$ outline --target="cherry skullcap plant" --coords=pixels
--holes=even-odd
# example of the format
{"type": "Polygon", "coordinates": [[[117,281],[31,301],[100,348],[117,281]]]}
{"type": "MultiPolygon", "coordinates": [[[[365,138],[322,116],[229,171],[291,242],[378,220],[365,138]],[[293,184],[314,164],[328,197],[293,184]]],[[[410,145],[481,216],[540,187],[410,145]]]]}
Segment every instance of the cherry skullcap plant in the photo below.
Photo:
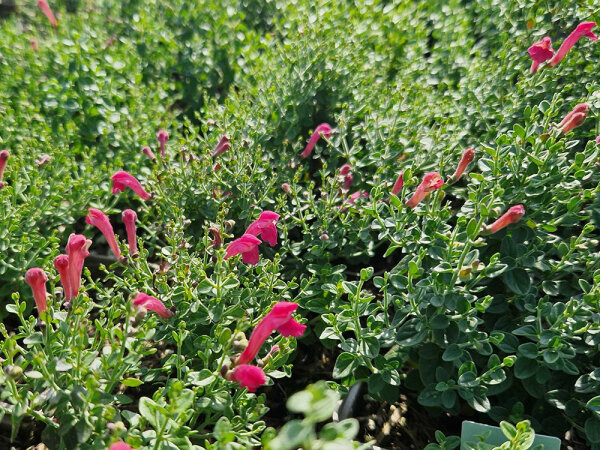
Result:
{"type": "Polygon", "coordinates": [[[576,127],[583,124],[590,109],[590,105],[586,103],[582,103],[575,106],[573,110],[568,113],[558,125],[564,135],[576,127]]]}
{"type": "Polygon", "coordinates": [[[239,357],[235,359],[234,364],[239,365],[246,364],[254,359],[263,344],[275,329],[285,337],[291,336],[298,337],[302,335],[307,326],[297,322],[292,318],[292,314],[297,310],[298,304],[291,302],[282,301],[275,304],[271,310],[259,323],[253,331],[251,335],[246,348],[239,357]]]}
{"type": "Polygon", "coordinates": [[[86,222],[99,229],[106,239],[110,248],[117,260],[121,260],[121,253],[118,244],[116,240],[114,231],[109,219],[102,211],[90,207],[89,213],[86,217],[86,222]]]}
{"type": "Polygon", "coordinates": [[[70,289],[69,300],[77,296],[79,291],[82,270],[85,258],[89,256],[89,248],[91,245],[92,241],[87,239],[84,235],[74,234],[70,234],[66,248],[66,252],[68,257],[69,267],[69,285],[70,289]]]}
{"type": "Polygon", "coordinates": [[[136,212],[130,209],[127,209],[122,212],[122,220],[125,225],[128,242],[128,246],[130,255],[135,256],[137,255],[136,227],[137,216],[136,212]]]}
{"type": "Polygon", "coordinates": [[[211,157],[214,158],[222,154],[229,149],[230,145],[230,143],[228,139],[224,134],[221,139],[215,148],[211,153],[211,157]]]}
{"type": "Polygon", "coordinates": [[[221,234],[218,228],[212,226],[209,230],[210,232],[213,236],[212,244],[214,248],[220,248],[222,243],[222,239],[221,234]]]}
{"type": "Polygon", "coordinates": [[[133,301],[133,305],[139,308],[142,307],[157,314],[162,318],[167,319],[172,317],[174,313],[168,309],[166,307],[162,301],[156,298],[151,296],[144,293],[138,293],[133,301]]]}
{"type": "Polygon", "coordinates": [[[404,185],[404,180],[403,178],[404,172],[401,172],[397,178],[391,190],[391,194],[398,195],[404,185]]]}
{"type": "Polygon", "coordinates": [[[26,273],[25,280],[31,287],[35,302],[39,313],[41,313],[47,310],[47,300],[46,283],[48,279],[44,271],[40,268],[31,268],[26,273]]]}
{"type": "Polygon", "coordinates": [[[428,193],[440,188],[444,184],[443,180],[438,172],[430,172],[424,175],[423,180],[411,198],[406,204],[407,207],[412,208],[416,206],[426,197],[428,193]]]}
{"type": "MultiPolygon", "coordinates": [[[[349,195],[347,199],[345,200],[344,204],[351,205],[355,204],[356,201],[361,198],[369,198],[369,193],[365,191],[365,192],[359,190],[349,195]]],[[[341,205],[343,206],[340,206],[341,210],[341,212],[345,212],[348,208],[342,207],[345,205],[341,205]]]]}
{"type": "Polygon", "coordinates": [[[64,254],[56,256],[53,262],[54,267],[58,271],[61,283],[63,287],[64,296],[65,302],[69,302],[73,297],[70,281],[69,270],[69,260],[68,255],[64,254]]]}
{"type": "Polygon", "coordinates": [[[351,166],[348,164],[344,164],[340,169],[340,175],[344,176],[351,172],[351,166]]]}
{"type": "Polygon", "coordinates": [[[244,233],[256,236],[261,236],[262,240],[269,243],[273,248],[277,243],[277,229],[275,224],[280,218],[279,214],[272,211],[262,211],[258,219],[253,222],[244,233]]]}
{"type": "Polygon", "coordinates": [[[140,183],[135,177],[124,171],[119,171],[110,178],[113,180],[112,193],[116,194],[124,191],[126,187],[131,188],[141,199],[148,200],[153,196],[145,190],[140,183]]]}
{"type": "Polygon", "coordinates": [[[543,39],[535,43],[528,48],[528,52],[532,60],[532,64],[530,70],[530,74],[535,74],[537,71],[540,64],[550,59],[554,55],[554,51],[551,46],[551,37],[544,37],[543,39]]]}
{"type": "Polygon", "coordinates": [[[156,157],[153,152],[149,146],[144,146],[142,149],[142,153],[151,160],[154,161],[156,161],[156,157]]]}
{"type": "Polygon", "coordinates": [[[161,158],[165,159],[166,151],[166,142],[168,141],[169,137],[168,132],[164,130],[160,130],[157,134],[157,139],[159,143],[160,147],[160,152],[161,158]]]}
{"type": "Polygon", "coordinates": [[[483,232],[486,234],[493,234],[511,224],[519,222],[525,213],[524,205],[519,204],[511,207],[507,212],[489,226],[484,226],[483,232]]]}
{"type": "Polygon", "coordinates": [[[317,142],[320,138],[322,136],[329,138],[333,132],[333,130],[330,125],[326,123],[321,123],[323,124],[318,125],[314,131],[309,141],[301,155],[302,159],[308,157],[311,153],[317,142]]]}
{"type": "Polygon", "coordinates": [[[346,191],[347,191],[351,188],[353,181],[353,177],[351,173],[347,173],[344,177],[342,189],[346,191]]]}
{"type": "Polygon", "coordinates": [[[122,441],[118,441],[120,442],[116,442],[111,445],[108,450],[133,450],[133,448],[131,447],[126,443],[122,441]]]}
{"type": "Polygon", "coordinates": [[[550,61],[550,65],[553,66],[557,65],[566,55],[572,47],[576,44],[579,39],[583,37],[587,37],[594,41],[599,38],[590,30],[595,26],[595,22],[581,22],[576,28],[563,42],[560,47],[556,53],[550,61]]]}
{"type": "Polygon", "coordinates": [[[249,264],[254,265],[259,262],[259,257],[258,246],[262,241],[252,234],[244,234],[243,236],[233,241],[227,246],[225,259],[228,259],[239,254],[242,254],[242,261],[249,264]]]}
{"type": "Polygon", "coordinates": [[[10,154],[7,150],[4,150],[0,151],[0,188],[2,188],[4,184],[2,180],[7,162],[10,156],[10,154]]]}
{"type": "Polygon", "coordinates": [[[229,380],[238,382],[242,387],[246,387],[249,392],[255,392],[257,388],[265,384],[266,382],[266,377],[264,372],[260,367],[244,364],[236,367],[228,376],[229,380]]]}
{"type": "Polygon", "coordinates": [[[450,177],[449,182],[454,182],[458,181],[463,174],[469,164],[473,161],[475,154],[474,148],[471,147],[465,150],[457,167],[453,175],[450,177]]]}
{"type": "Polygon", "coordinates": [[[38,0],[38,6],[50,22],[51,23],[53,27],[57,27],[58,25],[55,17],[51,8],[46,0],[38,0]]]}

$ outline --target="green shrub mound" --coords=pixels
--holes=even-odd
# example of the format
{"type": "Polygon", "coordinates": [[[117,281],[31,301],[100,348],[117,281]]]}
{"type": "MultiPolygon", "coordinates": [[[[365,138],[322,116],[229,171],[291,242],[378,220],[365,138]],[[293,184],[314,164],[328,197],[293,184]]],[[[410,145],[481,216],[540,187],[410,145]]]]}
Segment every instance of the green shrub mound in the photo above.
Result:
{"type": "MultiPolygon", "coordinates": [[[[370,401],[396,401],[401,393],[411,393],[432,417],[444,413],[502,425],[517,448],[528,448],[536,431],[600,448],[600,336],[599,171],[600,45],[587,37],[582,37],[556,66],[546,62],[532,75],[528,47],[548,35],[555,52],[579,23],[600,21],[595,0],[577,2],[504,0],[462,1],[215,1],[104,0],[96,2],[58,1],[50,3],[59,24],[54,28],[36,4],[21,4],[0,22],[0,146],[9,152],[0,190],[1,414],[10,425],[2,438],[24,447],[42,442],[50,448],[103,449],[120,440],[135,448],[366,448],[356,420],[328,422],[351,385],[364,381],[370,401]],[[53,259],[65,251],[71,232],[92,240],[78,294],[68,301],[53,259]],[[276,213],[277,243],[272,245],[264,227],[258,245],[232,256],[233,245],[266,210],[276,213]],[[272,326],[248,363],[267,376],[255,389],[240,375],[238,358],[255,347],[258,331],[268,321],[272,326]],[[47,273],[48,311],[38,311],[24,274],[33,267],[47,273]],[[280,301],[299,304],[292,317],[307,328],[296,335],[272,320],[280,301]],[[132,174],[153,197],[144,201],[130,189],[115,193],[111,177],[120,170],[132,174]],[[137,212],[137,252],[129,252],[121,213],[127,208],[137,212]],[[89,207],[105,212],[114,227],[107,238],[85,220],[89,207]],[[285,405],[294,416],[276,430],[267,403],[285,405]],[[570,128],[560,121],[580,103],[590,107],[570,128]],[[461,177],[453,176],[466,148],[475,152],[461,177]],[[140,307],[136,294],[146,293],[165,306],[140,307]],[[326,375],[315,368],[320,355],[334,355],[326,375]],[[123,256],[118,261],[108,247],[114,233],[123,256]],[[157,140],[158,130],[169,132],[163,158],[157,140]],[[308,157],[300,157],[314,132],[316,144],[308,157]],[[231,145],[214,157],[223,135],[231,145]],[[246,252],[259,252],[258,264],[250,263],[246,252]],[[332,133],[314,131],[323,123],[331,125],[332,133]],[[431,180],[420,202],[413,197],[431,180]],[[149,145],[156,160],[141,152],[149,145]]],[[[455,448],[457,440],[438,431],[432,446],[455,448]]]]}

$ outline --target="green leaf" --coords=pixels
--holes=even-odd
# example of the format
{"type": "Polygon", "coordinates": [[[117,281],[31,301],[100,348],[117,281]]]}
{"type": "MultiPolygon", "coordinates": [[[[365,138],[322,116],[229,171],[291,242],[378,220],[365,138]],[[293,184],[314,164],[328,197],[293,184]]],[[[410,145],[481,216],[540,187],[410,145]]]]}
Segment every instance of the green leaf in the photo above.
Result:
{"type": "Polygon", "coordinates": [[[127,378],[122,380],[122,384],[129,387],[136,387],[144,383],[140,380],[135,378],[127,378]]]}
{"type": "Polygon", "coordinates": [[[459,359],[462,357],[463,353],[462,349],[456,344],[451,344],[444,352],[441,358],[445,361],[454,361],[459,359]]]}
{"type": "Polygon", "coordinates": [[[530,377],[536,373],[538,368],[538,364],[536,360],[528,359],[523,357],[519,357],[516,362],[514,366],[514,373],[517,378],[521,379],[525,379],[530,377]]]}
{"type": "Polygon", "coordinates": [[[344,352],[339,355],[336,361],[333,371],[333,378],[343,378],[348,376],[357,368],[359,363],[357,355],[350,353],[344,352]]]}
{"type": "Polygon", "coordinates": [[[596,444],[600,443],[600,419],[593,417],[589,417],[585,422],[584,430],[585,429],[586,436],[591,443],[596,444]]]}
{"type": "Polygon", "coordinates": [[[152,426],[156,428],[157,426],[156,414],[157,406],[155,402],[150,399],[146,397],[141,397],[138,404],[138,408],[140,413],[152,426]]]}
{"type": "Polygon", "coordinates": [[[530,291],[531,284],[530,279],[528,273],[524,269],[516,268],[511,270],[504,273],[503,277],[504,281],[511,291],[517,294],[523,295],[530,291]]]}
{"type": "Polygon", "coordinates": [[[430,326],[434,329],[445,329],[449,324],[450,323],[448,318],[444,315],[440,314],[433,317],[430,322],[430,326]]]}
{"type": "Polygon", "coordinates": [[[591,410],[595,412],[600,413],[600,395],[595,397],[594,397],[587,402],[586,407],[591,410]]]}
{"type": "Polygon", "coordinates": [[[38,332],[36,332],[25,338],[23,342],[27,345],[32,345],[39,344],[43,343],[43,337],[42,333],[38,332]]]}
{"type": "Polygon", "coordinates": [[[532,359],[536,359],[538,355],[538,349],[536,344],[532,343],[524,343],[526,344],[521,344],[518,348],[518,353],[526,358],[532,359]]]}

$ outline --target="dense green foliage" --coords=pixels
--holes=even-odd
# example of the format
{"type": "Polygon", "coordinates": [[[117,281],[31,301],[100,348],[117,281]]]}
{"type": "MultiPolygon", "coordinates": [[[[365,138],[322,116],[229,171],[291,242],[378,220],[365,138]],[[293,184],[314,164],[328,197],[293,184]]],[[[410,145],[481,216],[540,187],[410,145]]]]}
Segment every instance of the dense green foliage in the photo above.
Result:
{"type": "Polygon", "coordinates": [[[278,434],[263,421],[266,399],[282,394],[270,386],[292,375],[297,339],[273,334],[260,354],[268,386],[253,394],[223,376],[261,318],[280,300],[300,303],[295,318],[308,326],[303,338],[317,354],[324,347],[337,356],[328,385],[343,396],[356,381],[366,381],[370,398],[395,400],[401,389],[413,391],[431,413],[475,411],[493,422],[530,420],[535,432],[563,436],[567,430],[600,449],[600,253],[599,146],[594,139],[600,132],[600,45],[584,37],[559,65],[530,74],[527,47],[547,34],[556,48],[580,21],[600,21],[596,0],[585,0],[566,8],[563,1],[488,0],[296,1],[107,1],[54,3],[60,25],[54,30],[35,6],[25,5],[0,23],[0,148],[11,151],[0,193],[0,297],[3,334],[0,413],[11,417],[15,439],[23,422],[32,419],[44,430],[40,439],[52,448],[103,448],[120,438],[139,448],[242,448],[286,440],[285,433],[302,432],[307,448],[322,448],[356,438],[356,423],[350,421],[313,429],[332,414],[313,416],[307,403],[336,396],[317,383],[288,405],[307,417],[288,423],[278,434]],[[84,291],[68,309],[62,306],[59,277],[52,263],[74,231],[93,240],[84,272],[84,291]],[[279,244],[261,244],[259,265],[247,265],[212,243],[211,226],[219,231],[226,247],[266,210],[278,212],[279,244]],[[84,223],[89,206],[108,213],[124,249],[126,234],[119,214],[128,207],[137,211],[140,255],[116,263],[98,230],[84,223]],[[475,159],[458,183],[446,183],[413,209],[404,206],[427,172],[436,171],[448,182],[465,148],[475,147],[475,159]],[[25,271],[33,267],[43,268],[49,276],[49,313],[39,325],[25,271]],[[178,312],[166,321],[153,314],[140,321],[130,299],[139,291],[153,295],[178,312]],[[120,169],[135,175],[154,196],[143,202],[130,192],[112,195],[110,177],[120,169]],[[524,204],[524,219],[492,235],[480,232],[513,205],[524,204]],[[564,135],[554,126],[578,103],[591,104],[585,123],[564,135]],[[326,121],[336,132],[319,140],[310,158],[298,157],[314,129],[326,121]],[[167,157],[153,163],[140,150],[148,144],[158,156],[157,130],[168,130],[167,157]],[[351,205],[339,171],[347,162],[352,168],[352,191],[368,192],[351,205]],[[224,134],[232,147],[214,160],[209,156],[224,134]],[[396,197],[389,190],[402,170],[405,184],[396,197]]]}

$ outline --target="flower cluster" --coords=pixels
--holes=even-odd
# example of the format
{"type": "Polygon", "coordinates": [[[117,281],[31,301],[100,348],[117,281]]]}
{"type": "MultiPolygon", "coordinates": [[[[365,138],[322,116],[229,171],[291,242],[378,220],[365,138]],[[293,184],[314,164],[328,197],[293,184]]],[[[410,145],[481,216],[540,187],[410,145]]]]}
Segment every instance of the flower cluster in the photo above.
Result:
{"type": "Polygon", "coordinates": [[[566,56],[569,51],[577,42],[581,37],[587,37],[592,40],[598,40],[597,36],[590,30],[595,26],[595,22],[581,22],[576,28],[563,42],[555,54],[552,48],[550,37],[545,37],[541,40],[533,44],[528,48],[528,52],[532,60],[532,64],[530,70],[530,74],[535,74],[542,63],[549,60],[549,66],[556,66],[566,56]]]}
{"type": "Polygon", "coordinates": [[[226,250],[225,260],[241,253],[243,262],[253,265],[257,264],[259,261],[258,245],[262,242],[258,237],[259,236],[272,247],[277,244],[277,232],[276,223],[280,217],[277,213],[270,211],[263,211],[260,215],[258,219],[253,222],[247,229],[243,235],[229,244],[226,250]]]}
{"type": "Polygon", "coordinates": [[[292,314],[296,311],[298,305],[291,302],[282,301],[275,304],[271,310],[259,323],[252,332],[246,348],[238,357],[233,360],[233,371],[229,373],[228,378],[233,381],[237,381],[251,392],[255,392],[256,389],[266,383],[266,377],[262,369],[259,367],[248,364],[255,358],[266,339],[276,330],[284,337],[301,337],[307,327],[297,322],[292,318],[292,314]]]}

